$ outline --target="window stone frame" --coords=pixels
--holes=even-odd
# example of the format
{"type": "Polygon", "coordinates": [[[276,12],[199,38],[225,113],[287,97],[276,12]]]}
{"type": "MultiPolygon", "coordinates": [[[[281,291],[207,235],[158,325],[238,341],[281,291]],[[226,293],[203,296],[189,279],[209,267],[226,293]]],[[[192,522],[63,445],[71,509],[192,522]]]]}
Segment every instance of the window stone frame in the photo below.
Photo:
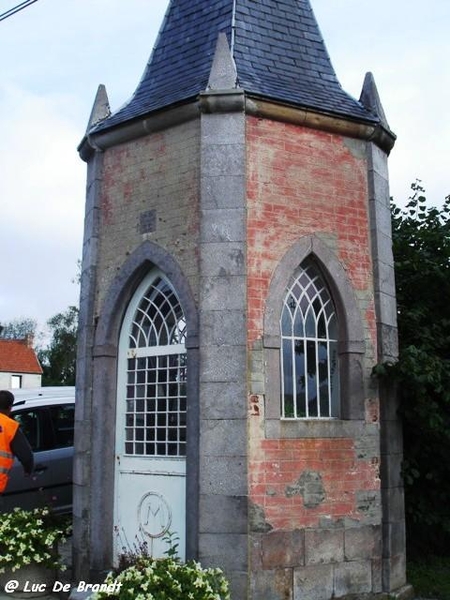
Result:
{"type": "Polygon", "coordinates": [[[189,433],[186,451],[186,559],[198,558],[198,507],[199,449],[198,445],[199,419],[199,376],[198,313],[194,297],[189,284],[179,264],[166,250],[147,239],[128,258],[111,284],[106,295],[97,325],[92,355],[93,361],[94,414],[92,421],[96,434],[92,436],[92,454],[97,456],[91,478],[91,488],[97,491],[91,497],[90,509],[91,517],[90,536],[99,564],[112,564],[113,554],[113,502],[114,462],[118,352],[119,336],[123,317],[136,289],[149,271],[156,267],[164,273],[176,291],[184,312],[189,327],[186,342],[188,367],[187,400],[189,407],[187,414],[187,429],[189,433]],[[104,531],[111,531],[110,539],[104,536],[104,531]]]}
{"type": "Polygon", "coordinates": [[[263,327],[263,346],[265,358],[265,437],[274,439],[312,437],[353,437],[364,419],[364,373],[363,360],[365,352],[365,338],[360,309],[353,289],[343,267],[333,252],[319,237],[313,235],[300,238],[286,253],[275,270],[267,296],[263,327]],[[281,374],[280,363],[281,341],[279,321],[286,292],[300,265],[306,258],[312,258],[317,264],[333,299],[337,313],[339,332],[338,350],[340,369],[340,418],[285,420],[281,418],[281,374]]]}
{"type": "MultiPolygon", "coordinates": [[[[340,386],[339,381],[340,367],[337,355],[338,331],[338,319],[333,299],[316,260],[310,255],[298,267],[284,296],[283,306],[280,321],[281,343],[280,355],[281,389],[280,400],[284,419],[321,419],[337,418],[341,415],[336,413],[336,409],[340,410],[340,386]],[[308,413],[317,411],[316,415],[295,415],[299,408],[298,404],[299,392],[294,382],[292,388],[292,409],[289,408],[286,396],[286,364],[290,377],[298,373],[296,358],[298,344],[303,348],[303,366],[305,378],[305,386],[304,411],[308,413]],[[311,405],[309,395],[310,387],[309,370],[313,366],[315,373],[313,388],[317,391],[311,405]],[[320,371],[321,359],[325,359],[327,373],[326,384],[321,386],[320,371]],[[311,364],[311,344],[314,348],[314,365],[311,364]],[[323,390],[326,386],[326,407],[324,407],[323,390]],[[320,356],[319,346],[323,349],[325,345],[326,354],[320,356]],[[333,354],[335,359],[334,376],[332,370],[333,354]],[[286,416],[286,410],[292,410],[292,416],[286,416]],[[314,334],[311,329],[312,321],[314,325],[314,334]]],[[[303,411],[303,401],[300,400],[302,406],[299,412],[303,411]]]]}

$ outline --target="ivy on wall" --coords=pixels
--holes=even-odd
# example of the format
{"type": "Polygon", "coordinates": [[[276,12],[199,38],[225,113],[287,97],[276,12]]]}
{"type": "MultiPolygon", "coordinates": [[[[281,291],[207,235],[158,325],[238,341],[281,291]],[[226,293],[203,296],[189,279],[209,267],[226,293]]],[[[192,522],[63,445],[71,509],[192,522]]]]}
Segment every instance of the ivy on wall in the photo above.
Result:
{"type": "Polygon", "coordinates": [[[446,198],[440,208],[429,207],[420,180],[411,185],[412,194],[405,209],[392,204],[393,244],[396,280],[400,353],[398,364],[378,367],[378,374],[395,378],[400,396],[404,433],[404,474],[408,549],[410,555],[427,553],[450,554],[450,295],[450,195],[446,198]]]}

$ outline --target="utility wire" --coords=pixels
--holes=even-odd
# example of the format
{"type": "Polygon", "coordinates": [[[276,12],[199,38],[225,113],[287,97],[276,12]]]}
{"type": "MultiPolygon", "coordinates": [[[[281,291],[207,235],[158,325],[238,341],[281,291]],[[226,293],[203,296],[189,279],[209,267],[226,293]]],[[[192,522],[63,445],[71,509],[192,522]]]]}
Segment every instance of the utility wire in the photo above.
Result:
{"type": "Polygon", "coordinates": [[[9,17],[26,8],[32,4],[38,1],[39,0],[25,0],[25,1],[19,4],[5,12],[0,14],[0,21],[4,20],[9,17]]]}

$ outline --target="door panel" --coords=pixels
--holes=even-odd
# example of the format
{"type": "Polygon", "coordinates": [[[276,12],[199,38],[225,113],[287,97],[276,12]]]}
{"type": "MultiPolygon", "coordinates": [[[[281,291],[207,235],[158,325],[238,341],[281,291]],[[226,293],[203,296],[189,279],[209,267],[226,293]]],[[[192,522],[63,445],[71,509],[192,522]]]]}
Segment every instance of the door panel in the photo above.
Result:
{"type": "Polygon", "coordinates": [[[26,509],[44,506],[51,506],[58,512],[70,512],[72,505],[72,472],[73,448],[65,448],[58,450],[50,450],[35,453],[36,470],[31,476],[25,476],[21,465],[16,459],[10,473],[10,478],[2,500],[2,510],[11,510],[16,506],[26,509]]]}
{"type": "Polygon", "coordinates": [[[51,406],[51,413],[48,407],[28,409],[15,412],[14,417],[20,424],[22,430],[28,439],[34,452],[35,470],[31,476],[25,476],[21,463],[16,459],[10,473],[9,481],[3,497],[2,510],[10,510],[16,506],[27,509],[42,506],[51,506],[61,512],[71,511],[72,501],[73,427],[74,405],[51,406]],[[65,447],[61,447],[61,436],[56,440],[51,418],[52,414],[66,416],[63,430],[65,447]]]}
{"type": "Polygon", "coordinates": [[[186,325],[182,309],[171,285],[159,271],[153,271],[140,285],[127,310],[122,327],[119,345],[116,428],[115,500],[114,507],[115,555],[117,563],[120,553],[137,552],[143,544],[154,557],[162,557],[169,548],[166,538],[167,534],[178,539],[178,553],[181,559],[185,558],[186,480],[186,376],[187,372],[185,342],[186,325]]]}
{"type": "Polygon", "coordinates": [[[117,471],[120,482],[116,501],[120,509],[115,526],[116,554],[133,551],[144,543],[150,555],[160,557],[169,549],[167,534],[175,536],[178,540],[178,556],[185,558],[185,460],[141,459],[122,457],[122,459],[117,458],[117,471]]]}

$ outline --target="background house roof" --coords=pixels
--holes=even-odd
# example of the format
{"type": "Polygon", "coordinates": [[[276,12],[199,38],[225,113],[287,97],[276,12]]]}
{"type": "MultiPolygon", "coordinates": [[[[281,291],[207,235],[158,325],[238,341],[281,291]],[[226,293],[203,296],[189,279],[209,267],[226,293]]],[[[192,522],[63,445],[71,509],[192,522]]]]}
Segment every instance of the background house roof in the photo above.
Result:
{"type": "Polygon", "coordinates": [[[103,130],[162,108],[192,99],[206,89],[218,36],[222,32],[226,34],[237,70],[237,84],[248,94],[359,120],[378,122],[378,117],[343,90],[337,78],[311,7],[309,0],[179,0],[171,0],[150,59],[135,93],[127,104],[96,126],[93,131],[103,130]]]}
{"type": "Polygon", "coordinates": [[[0,372],[38,374],[42,374],[42,368],[36,355],[35,351],[29,343],[28,339],[22,340],[0,340],[0,372]]]}

